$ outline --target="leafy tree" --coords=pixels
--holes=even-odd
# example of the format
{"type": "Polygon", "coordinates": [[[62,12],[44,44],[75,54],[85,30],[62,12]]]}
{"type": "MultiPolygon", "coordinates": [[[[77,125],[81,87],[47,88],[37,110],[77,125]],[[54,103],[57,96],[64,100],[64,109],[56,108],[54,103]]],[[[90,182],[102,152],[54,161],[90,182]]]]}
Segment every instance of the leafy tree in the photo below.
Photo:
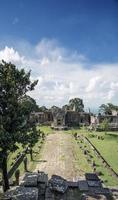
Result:
{"type": "Polygon", "coordinates": [[[114,105],[110,103],[106,103],[108,104],[102,104],[99,108],[99,112],[103,114],[104,115],[111,115],[113,110],[114,110],[118,111],[118,106],[114,105]]]}
{"type": "Polygon", "coordinates": [[[69,110],[69,105],[64,105],[62,108],[62,110],[67,111],[69,110]]]}
{"type": "Polygon", "coordinates": [[[30,115],[30,113],[37,112],[39,111],[39,106],[37,105],[35,100],[29,96],[25,95],[22,99],[22,106],[21,104],[23,111],[24,109],[24,115],[29,116],[30,123],[37,122],[37,116],[33,115],[30,115]]]}
{"type": "Polygon", "coordinates": [[[100,124],[100,127],[104,132],[105,130],[105,134],[108,130],[109,128],[109,120],[108,119],[104,119],[100,124]]]}
{"type": "Polygon", "coordinates": [[[33,160],[33,148],[36,143],[37,143],[40,136],[40,131],[41,130],[37,131],[36,126],[33,126],[32,130],[30,130],[30,133],[27,141],[29,149],[29,150],[31,161],[33,160]]]}
{"type": "Polygon", "coordinates": [[[28,113],[35,112],[39,111],[39,106],[37,105],[35,100],[29,96],[27,95],[25,95],[22,99],[22,108],[23,108],[25,113],[23,114],[27,115],[28,113]]]}
{"type": "Polygon", "coordinates": [[[39,108],[39,111],[42,112],[48,111],[48,109],[44,106],[43,106],[39,108]]]}
{"type": "Polygon", "coordinates": [[[111,115],[112,113],[111,114],[111,109],[108,105],[102,104],[99,108],[99,112],[103,114],[104,115],[111,115]]]}
{"type": "Polygon", "coordinates": [[[70,110],[73,110],[79,112],[83,112],[84,111],[84,107],[83,100],[79,98],[73,98],[75,99],[71,99],[69,102],[69,106],[70,110]]]}
{"type": "Polygon", "coordinates": [[[5,192],[9,187],[9,182],[7,174],[7,161],[8,155],[10,152],[14,152],[18,147],[17,143],[20,143],[24,145],[28,143],[28,139],[31,138],[31,133],[33,133],[33,131],[35,124],[33,127],[29,122],[29,121],[31,110],[26,110],[27,106],[22,102],[24,102],[24,98],[30,98],[25,96],[28,91],[32,91],[37,83],[37,81],[31,82],[30,79],[30,71],[26,73],[23,68],[20,70],[13,64],[2,61],[0,64],[0,147],[1,161],[1,165],[3,176],[3,181],[4,183],[3,188],[5,192]]]}
{"type": "Polygon", "coordinates": [[[108,103],[108,105],[112,112],[112,110],[114,110],[118,111],[118,106],[111,103],[108,103]]]}
{"type": "Polygon", "coordinates": [[[61,110],[60,108],[56,106],[52,106],[50,110],[51,110],[52,114],[53,113],[57,112],[61,110]]]}
{"type": "Polygon", "coordinates": [[[29,130],[29,134],[26,143],[24,140],[23,144],[25,145],[28,144],[30,156],[31,158],[32,161],[33,159],[33,151],[32,149],[36,143],[37,143],[40,136],[40,130],[37,130],[35,125],[36,119],[37,118],[33,119],[35,118],[32,119],[31,114],[30,116],[31,113],[36,111],[36,113],[39,109],[38,105],[37,105],[35,100],[29,96],[25,95],[22,99],[22,104],[21,104],[23,112],[25,116],[26,118],[27,116],[27,122],[29,122],[30,126],[31,127],[33,128],[29,130]]]}

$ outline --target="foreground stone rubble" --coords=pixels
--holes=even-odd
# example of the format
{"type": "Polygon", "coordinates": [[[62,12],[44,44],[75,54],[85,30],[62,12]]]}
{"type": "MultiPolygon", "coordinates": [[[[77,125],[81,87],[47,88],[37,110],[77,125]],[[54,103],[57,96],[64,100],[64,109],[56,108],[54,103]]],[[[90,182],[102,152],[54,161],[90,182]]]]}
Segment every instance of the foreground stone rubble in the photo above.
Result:
{"type": "Polygon", "coordinates": [[[92,200],[96,199],[103,200],[108,199],[111,194],[109,189],[102,186],[101,181],[96,174],[90,174],[92,173],[85,174],[85,179],[74,182],[68,181],[59,176],[55,175],[52,176],[50,180],[48,180],[48,175],[43,172],[40,172],[36,173],[26,173],[24,178],[20,185],[21,186],[14,187],[5,193],[5,195],[3,199],[16,200],[61,200],[59,199],[66,200],[83,199],[88,200],[88,199],[92,200]],[[77,194],[75,196],[74,192],[75,193],[77,194]]]}

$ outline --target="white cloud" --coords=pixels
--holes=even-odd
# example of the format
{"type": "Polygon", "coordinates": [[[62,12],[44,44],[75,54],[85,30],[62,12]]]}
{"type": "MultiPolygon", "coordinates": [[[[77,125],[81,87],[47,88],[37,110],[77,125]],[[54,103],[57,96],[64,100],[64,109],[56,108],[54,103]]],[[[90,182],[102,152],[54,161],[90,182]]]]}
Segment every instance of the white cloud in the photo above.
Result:
{"type": "Polygon", "coordinates": [[[48,58],[44,57],[41,61],[41,65],[45,65],[44,66],[49,64],[50,62],[48,58]]]}
{"type": "Polygon", "coordinates": [[[65,49],[61,47],[58,46],[58,42],[57,41],[53,39],[51,40],[44,39],[40,42],[39,42],[35,49],[36,49],[36,52],[38,56],[43,58],[44,59],[49,61],[49,60],[54,62],[55,60],[56,62],[61,60],[63,54],[65,54],[65,49]]]}
{"type": "Polygon", "coordinates": [[[86,92],[91,92],[95,89],[96,89],[97,84],[100,82],[101,77],[99,76],[98,76],[91,78],[89,81],[89,83],[86,89],[86,92]]]}
{"type": "Polygon", "coordinates": [[[114,90],[114,89],[118,89],[118,82],[111,82],[110,87],[110,88],[114,90]]]}
{"type": "Polygon", "coordinates": [[[108,93],[108,97],[107,95],[108,100],[112,100],[112,98],[113,98],[115,94],[115,90],[110,90],[108,93]]]}
{"type": "Polygon", "coordinates": [[[34,91],[29,94],[36,99],[39,105],[45,105],[49,106],[56,105],[62,105],[68,102],[69,98],[78,97],[83,98],[85,103],[86,107],[94,107],[98,106],[103,103],[106,103],[110,101],[117,104],[118,94],[118,64],[107,63],[105,64],[97,63],[99,64],[93,65],[85,56],[80,54],[75,51],[71,51],[63,47],[55,40],[42,39],[36,46],[28,45],[28,56],[27,53],[27,49],[22,49],[26,47],[22,43],[22,48],[17,50],[12,47],[6,47],[0,50],[0,60],[4,59],[4,60],[8,62],[10,61],[19,66],[23,67],[28,70],[28,69],[32,69],[32,79],[38,79],[39,81],[34,91]],[[89,67],[91,63],[91,68],[89,67]]]}
{"type": "Polygon", "coordinates": [[[12,48],[10,48],[6,46],[3,50],[0,51],[0,61],[3,60],[7,61],[5,62],[10,62],[21,63],[21,65],[24,61],[24,57],[19,55],[20,54],[11,47],[12,48]]]}

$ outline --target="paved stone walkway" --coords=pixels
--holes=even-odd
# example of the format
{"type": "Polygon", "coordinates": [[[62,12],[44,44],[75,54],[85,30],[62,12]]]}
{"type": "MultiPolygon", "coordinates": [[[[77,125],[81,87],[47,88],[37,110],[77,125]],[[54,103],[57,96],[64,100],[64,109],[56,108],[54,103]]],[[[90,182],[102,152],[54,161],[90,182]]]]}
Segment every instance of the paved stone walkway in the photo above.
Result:
{"type": "Polygon", "coordinates": [[[75,159],[73,155],[74,155],[74,147],[75,141],[72,135],[62,133],[61,131],[57,131],[59,132],[55,132],[55,134],[51,134],[47,136],[47,139],[42,150],[41,156],[41,160],[37,161],[36,171],[38,170],[43,171],[48,174],[49,178],[53,175],[55,175],[53,174],[61,176],[64,178],[68,180],[74,181],[78,180],[79,174],[75,168],[74,164],[75,160],[73,159],[75,159]]]}

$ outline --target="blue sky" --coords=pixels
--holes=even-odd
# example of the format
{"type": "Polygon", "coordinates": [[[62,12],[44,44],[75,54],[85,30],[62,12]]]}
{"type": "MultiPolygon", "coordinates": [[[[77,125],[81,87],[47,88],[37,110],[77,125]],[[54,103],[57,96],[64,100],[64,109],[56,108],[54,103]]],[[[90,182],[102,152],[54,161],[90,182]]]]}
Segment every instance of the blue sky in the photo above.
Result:
{"type": "Polygon", "coordinates": [[[65,46],[69,48],[75,49],[89,57],[93,61],[108,61],[117,62],[118,58],[117,54],[118,50],[118,1],[116,0],[34,0],[36,1],[30,0],[1,0],[0,11],[0,38],[5,38],[9,37],[19,39],[19,38],[27,40],[34,44],[38,42],[41,38],[55,38],[61,42],[65,46]]]}
{"type": "Polygon", "coordinates": [[[118,1],[116,0],[9,0],[0,0],[0,59],[4,58],[8,61],[14,62],[19,66],[31,66],[33,78],[39,78],[40,82],[39,91],[39,95],[35,98],[39,104],[46,104],[50,106],[54,103],[61,106],[64,103],[70,98],[74,96],[81,96],[85,101],[87,106],[90,105],[91,100],[87,100],[92,96],[94,100],[94,107],[98,106],[103,101],[107,102],[110,101],[117,103],[117,81],[116,73],[118,66],[118,1]],[[100,91],[93,86],[103,82],[106,78],[106,86],[102,86],[100,91]],[[56,95],[55,91],[60,89],[62,86],[62,90],[59,94],[61,99],[55,100],[56,95]],[[72,80],[71,74],[75,73],[78,78],[79,79],[72,80]],[[89,74],[89,76],[86,75],[86,80],[79,78],[80,73],[82,77],[85,74],[89,74]],[[89,85],[94,88],[96,92],[92,93],[91,88],[86,89],[89,85]],[[101,93],[101,101],[95,96],[101,93]],[[78,85],[75,92],[70,90],[74,90],[77,85],[78,85]],[[104,77],[101,77],[101,73],[103,73],[104,77]],[[82,83],[78,81],[80,79],[82,83]],[[53,91],[53,94],[49,93],[53,91]],[[44,68],[45,64],[46,71],[44,68]]]}

